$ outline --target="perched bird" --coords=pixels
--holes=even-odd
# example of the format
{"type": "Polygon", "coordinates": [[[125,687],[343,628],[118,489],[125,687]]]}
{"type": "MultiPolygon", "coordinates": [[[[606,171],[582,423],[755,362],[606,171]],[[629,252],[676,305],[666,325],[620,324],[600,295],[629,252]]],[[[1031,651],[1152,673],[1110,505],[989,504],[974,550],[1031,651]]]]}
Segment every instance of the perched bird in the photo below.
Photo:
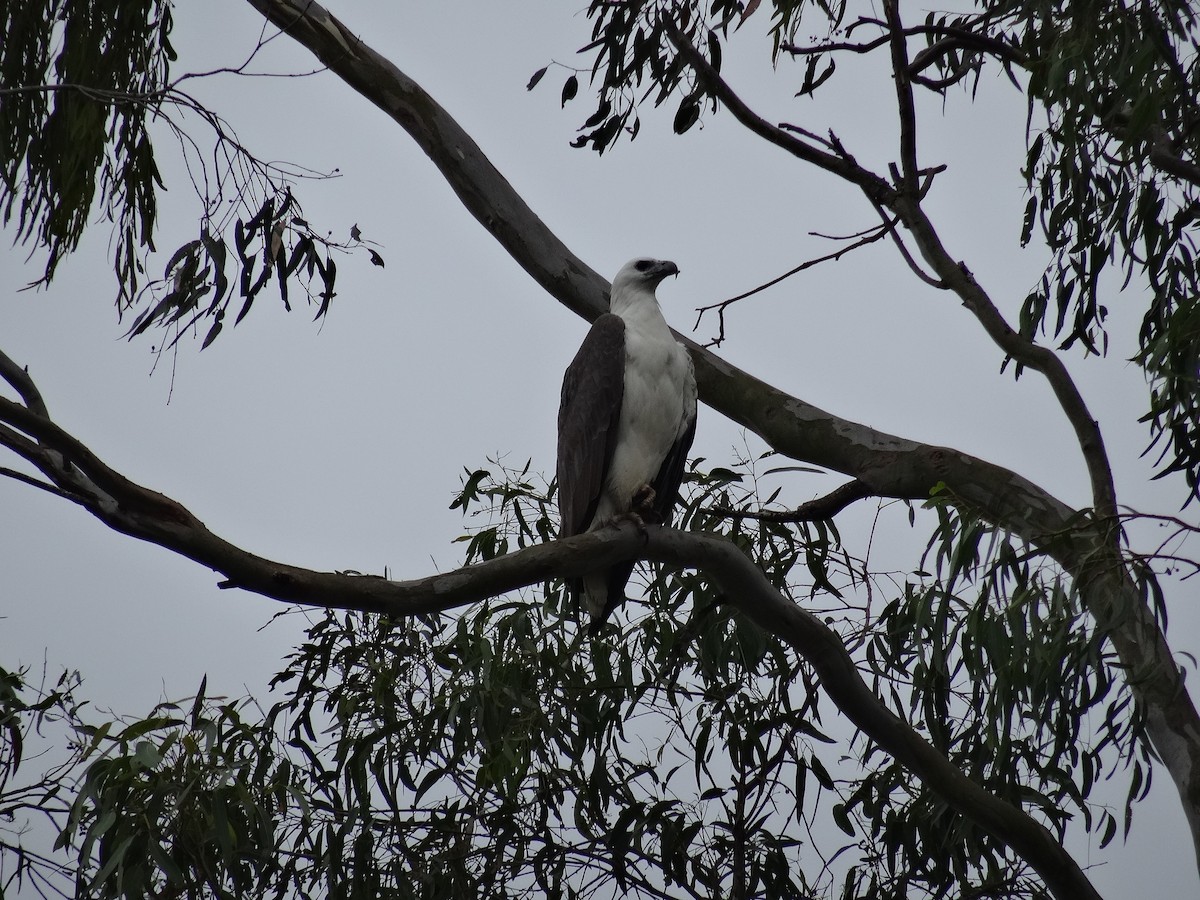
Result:
{"type": "MultiPolygon", "coordinates": [[[[662,315],[654,290],[664,278],[680,273],[674,262],[641,258],[628,262],[613,279],[608,312],[596,319],[564,376],[558,420],[557,479],[562,538],[598,529],[619,516],[632,514],[642,520],[668,524],[695,431],[697,392],[691,356],[676,340],[662,315]]],[[[592,616],[591,633],[596,633],[623,596],[634,563],[623,563],[607,570],[590,573],[571,585],[573,593],[582,592],[584,605],[592,616]]]]}

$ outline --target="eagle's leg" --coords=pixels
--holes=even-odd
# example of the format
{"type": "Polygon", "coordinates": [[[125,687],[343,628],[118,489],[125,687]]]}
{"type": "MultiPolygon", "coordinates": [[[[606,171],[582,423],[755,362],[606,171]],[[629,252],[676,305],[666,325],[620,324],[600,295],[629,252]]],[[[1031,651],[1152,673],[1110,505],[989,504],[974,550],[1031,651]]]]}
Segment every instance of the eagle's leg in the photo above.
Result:
{"type": "Polygon", "coordinates": [[[659,524],[661,518],[654,506],[656,495],[654,488],[648,484],[644,484],[633,494],[631,509],[632,514],[644,523],[659,524]]]}
{"type": "Polygon", "coordinates": [[[661,518],[654,506],[656,495],[654,488],[648,484],[644,484],[633,493],[629,510],[623,513],[619,513],[600,523],[600,527],[620,527],[621,523],[627,521],[631,522],[644,534],[647,524],[661,524],[661,518]]]}

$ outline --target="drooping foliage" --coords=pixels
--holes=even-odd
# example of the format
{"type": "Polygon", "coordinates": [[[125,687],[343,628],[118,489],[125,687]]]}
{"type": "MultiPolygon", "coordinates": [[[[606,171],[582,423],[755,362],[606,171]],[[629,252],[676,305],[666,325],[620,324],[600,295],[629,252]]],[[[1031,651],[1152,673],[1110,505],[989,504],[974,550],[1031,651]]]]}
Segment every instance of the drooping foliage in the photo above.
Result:
{"type": "Polygon", "coordinates": [[[10,671],[0,667],[0,898],[24,891],[46,897],[62,891],[71,882],[75,868],[70,861],[50,850],[51,840],[32,836],[38,828],[55,830],[63,825],[77,775],[81,772],[84,755],[73,741],[76,727],[82,724],[78,714],[81,705],[74,695],[80,684],[78,672],[64,671],[53,685],[34,689],[28,682],[28,670],[10,671]],[[49,733],[63,742],[48,753],[42,743],[49,733]]]}
{"type": "Polygon", "coordinates": [[[76,248],[97,209],[113,222],[116,238],[115,267],[120,284],[136,285],[139,281],[138,252],[153,248],[157,209],[156,195],[162,184],[148,125],[159,110],[174,53],[169,39],[172,23],[170,4],[164,0],[70,3],[60,0],[36,2],[3,4],[0,64],[0,202],[6,227],[15,219],[17,240],[37,243],[47,254],[44,279],[49,282],[62,258],[76,248]]]}
{"type": "Polygon", "coordinates": [[[178,59],[169,39],[173,24],[170,0],[89,0],[83,3],[40,0],[3,4],[0,61],[0,205],[5,225],[15,225],[15,238],[45,253],[46,267],[41,283],[49,284],[62,258],[76,249],[86,229],[98,214],[111,223],[118,312],[133,312],[130,338],[154,328],[167,332],[166,348],[203,325],[205,347],[221,332],[232,303],[232,323],[241,322],[265,287],[275,282],[284,308],[290,310],[289,285],[294,283],[316,308],[315,319],[326,315],[334,298],[337,268],[334,253],[361,249],[376,266],[385,261],[354,224],[344,241],[309,225],[292,190],[298,180],[324,177],[298,166],[260,161],[240,143],[230,125],[183,90],[192,74],[172,77],[171,67],[178,59]],[[156,141],[175,137],[201,206],[196,237],[169,253],[161,277],[153,277],[158,191],[166,189],[156,154],[156,141]],[[205,131],[211,134],[212,150],[204,149],[205,131]]]}

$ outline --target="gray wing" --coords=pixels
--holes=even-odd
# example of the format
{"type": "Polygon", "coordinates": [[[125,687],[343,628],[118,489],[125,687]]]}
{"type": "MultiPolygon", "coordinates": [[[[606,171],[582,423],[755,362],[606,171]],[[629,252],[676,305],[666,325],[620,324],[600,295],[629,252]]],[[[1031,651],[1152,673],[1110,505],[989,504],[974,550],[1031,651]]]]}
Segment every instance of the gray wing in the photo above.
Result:
{"type": "Polygon", "coordinates": [[[616,315],[604,314],[595,321],[564,376],[558,420],[558,447],[557,464],[558,498],[561,521],[560,536],[569,537],[586,531],[596,510],[615,446],[624,386],[624,321],[616,315]]]}
{"type": "Polygon", "coordinates": [[[669,526],[671,522],[671,511],[676,502],[686,466],[688,453],[693,442],[696,429],[696,417],[694,413],[686,431],[672,447],[664,461],[652,485],[655,492],[654,508],[661,524],[669,526]]]}

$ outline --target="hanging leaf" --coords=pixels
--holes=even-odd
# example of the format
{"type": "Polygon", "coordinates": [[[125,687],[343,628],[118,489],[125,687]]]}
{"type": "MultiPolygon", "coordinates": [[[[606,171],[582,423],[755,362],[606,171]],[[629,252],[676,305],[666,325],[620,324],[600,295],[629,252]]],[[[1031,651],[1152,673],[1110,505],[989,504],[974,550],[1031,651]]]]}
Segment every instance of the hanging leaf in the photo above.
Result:
{"type": "Polygon", "coordinates": [[[207,333],[203,341],[200,349],[203,350],[208,347],[219,334],[223,326],[222,317],[218,316],[207,333]]]}
{"type": "Polygon", "coordinates": [[[225,271],[227,249],[224,241],[214,237],[206,230],[202,235],[202,240],[212,267],[215,287],[215,294],[210,308],[215,309],[219,306],[228,290],[229,283],[225,271]]]}
{"type": "Polygon", "coordinates": [[[561,105],[565,107],[566,103],[573,99],[576,95],[578,91],[578,80],[575,75],[571,75],[564,84],[561,96],[561,105]]]}
{"type": "Polygon", "coordinates": [[[185,259],[198,251],[202,244],[201,240],[197,239],[188,242],[177,249],[175,253],[172,255],[164,269],[163,276],[165,278],[170,277],[172,273],[181,262],[185,259]]]}
{"type": "Polygon", "coordinates": [[[682,103],[674,118],[673,127],[676,134],[683,134],[693,127],[699,119],[701,108],[699,103],[694,97],[687,97],[682,103]]]}
{"type": "Polygon", "coordinates": [[[281,219],[274,224],[271,230],[268,253],[268,261],[273,263],[279,258],[283,245],[283,236],[286,225],[285,221],[281,219]]]}

